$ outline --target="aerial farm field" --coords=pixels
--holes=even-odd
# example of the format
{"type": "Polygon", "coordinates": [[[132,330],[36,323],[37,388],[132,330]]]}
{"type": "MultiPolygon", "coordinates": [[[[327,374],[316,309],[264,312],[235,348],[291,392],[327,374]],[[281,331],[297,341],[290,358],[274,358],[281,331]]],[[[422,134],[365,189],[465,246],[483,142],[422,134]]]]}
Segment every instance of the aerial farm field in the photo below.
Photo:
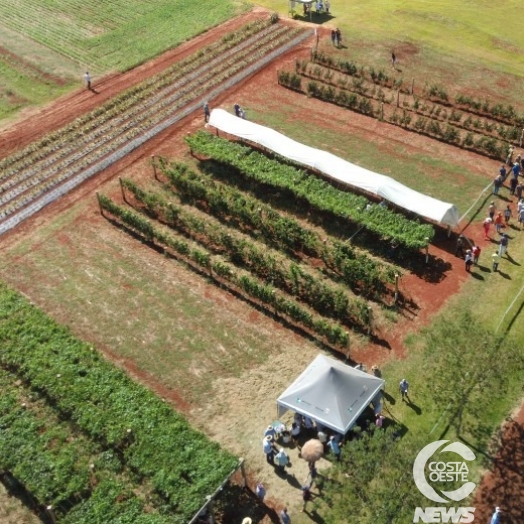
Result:
{"type": "Polygon", "coordinates": [[[524,36],[506,30],[517,3],[439,2],[423,8],[417,2],[354,2],[340,6],[333,1],[330,14],[291,17],[285,2],[263,2],[255,8],[235,2],[170,3],[164,2],[90,2],[34,0],[25,4],[2,2],[0,27],[20,38],[0,42],[6,109],[0,135],[0,290],[0,427],[13,437],[0,444],[2,482],[14,496],[0,491],[0,514],[8,522],[46,521],[95,523],[104,510],[107,522],[186,522],[243,457],[250,491],[233,485],[216,499],[216,516],[220,523],[278,522],[278,512],[287,505],[293,522],[412,522],[414,507],[429,503],[417,491],[410,474],[416,452],[433,439],[460,440],[476,451],[469,478],[479,485],[466,504],[476,508],[475,522],[488,521],[495,506],[502,506],[506,522],[522,523],[522,372],[524,368],[522,309],[524,238],[516,219],[516,198],[504,186],[495,201],[500,212],[509,204],[514,215],[506,228],[511,244],[496,273],[491,266],[500,238],[492,227],[488,241],[482,233],[494,179],[511,143],[519,153],[524,110],[522,87],[524,36]],[[382,440],[354,432],[337,464],[329,456],[318,463],[324,487],[302,513],[301,489],[308,467],[291,445],[292,467],[281,476],[265,461],[260,442],[265,427],[276,418],[275,400],[320,351],[354,365],[379,366],[386,381],[384,408],[388,428],[382,440]],[[272,128],[297,141],[324,150],[458,207],[462,223],[452,231],[390,207],[383,209],[372,200],[371,212],[364,213],[367,197],[336,187],[314,174],[204,125],[203,102],[232,112],[235,103],[246,110],[247,119],[272,128]],[[458,233],[482,248],[479,264],[468,273],[455,251],[458,233]],[[93,90],[73,87],[88,66],[94,77],[93,90]],[[397,384],[404,376],[410,382],[410,403],[401,402],[397,384]],[[263,505],[250,493],[261,480],[268,491],[263,505]],[[332,45],[331,30],[341,29],[341,46],[332,45]],[[33,98],[23,93],[34,79],[33,98]],[[400,285],[395,303],[395,274],[400,285]]]}

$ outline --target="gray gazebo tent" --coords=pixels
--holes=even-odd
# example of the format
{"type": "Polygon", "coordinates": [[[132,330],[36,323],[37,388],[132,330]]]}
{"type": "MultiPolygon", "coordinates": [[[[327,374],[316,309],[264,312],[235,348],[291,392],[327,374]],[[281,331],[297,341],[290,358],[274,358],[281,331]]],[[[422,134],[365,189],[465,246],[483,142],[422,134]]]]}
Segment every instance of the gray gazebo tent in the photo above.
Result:
{"type": "Polygon", "coordinates": [[[355,424],[359,416],[373,400],[381,399],[380,391],[383,387],[384,380],[353,368],[329,357],[318,355],[306,369],[278,398],[277,403],[279,417],[289,409],[316,420],[325,426],[344,435],[355,424]]]}

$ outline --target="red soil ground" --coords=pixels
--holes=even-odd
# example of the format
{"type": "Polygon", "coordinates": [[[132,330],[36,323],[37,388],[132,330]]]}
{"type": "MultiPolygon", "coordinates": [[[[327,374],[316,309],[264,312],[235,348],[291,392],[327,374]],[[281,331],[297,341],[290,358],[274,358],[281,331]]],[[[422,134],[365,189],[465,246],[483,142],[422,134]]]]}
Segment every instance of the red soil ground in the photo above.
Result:
{"type": "MultiPolygon", "coordinates": [[[[161,71],[223,35],[241,26],[249,20],[268,13],[262,10],[256,10],[239,18],[230,21],[127,73],[110,75],[101,79],[94,79],[95,93],[80,89],[43,108],[29,110],[16,122],[0,132],[0,159],[19,149],[45,134],[61,127],[124,90],[161,71]]],[[[408,274],[402,279],[400,290],[414,306],[404,309],[403,317],[387,338],[389,349],[385,352],[383,344],[373,343],[351,353],[351,358],[369,365],[382,363],[390,358],[402,358],[406,353],[403,341],[408,332],[416,331],[428,323],[433,316],[470,276],[464,272],[463,262],[452,255],[454,243],[441,234],[436,244],[430,247],[431,263],[426,267],[422,256],[417,273],[408,274]]],[[[396,144],[412,150],[450,158],[459,166],[478,165],[479,176],[488,177],[493,167],[480,163],[476,155],[399,129],[355,113],[349,119],[346,111],[332,105],[308,99],[307,123],[311,126],[332,127],[335,131],[356,134],[378,144],[396,144]]],[[[189,116],[69,194],[45,209],[2,238],[3,245],[15,241],[37,225],[52,219],[79,200],[90,195],[101,185],[118,174],[139,178],[144,164],[153,153],[176,157],[178,151],[186,148],[182,141],[186,134],[202,127],[202,114],[189,116]]],[[[483,516],[491,512],[494,505],[502,505],[511,519],[503,522],[519,522],[510,516],[522,515],[522,508],[515,508],[520,504],[524,481],[522,475],[524,463],[523,428],[524,411],[514,421],[509,423],[502,439],[503,447],[490,474],[486,476],[482,487],[478,491],[476,505],[483,516]],[[506,481],[512,479],[511,485],[506,481]]],[[[300,125],[300,108],[304,103],[303,96],[278,87],[276,83],[276,71],[294,63],[295,59],[308,57],[312,41],[295,49],[218,99],[212,101],[213,106],[231,107],[238,99],[246,107],[259,107],[262,103],[272,107],[293,106],[296,110],[296,123],[300,125]]],[[[182,412],[187,411],[189,407],[178,393],[167,389],[153,377],[142,372],[134,363],[121,359],[106,349],[106,355],[160,395],[170,401],[182,412]]],[[[95,199],[91,198],[93,205],[92,216],[96,211],[95,199]]],[[[320,38],[328,37],[320,28],[320,38]]]]}

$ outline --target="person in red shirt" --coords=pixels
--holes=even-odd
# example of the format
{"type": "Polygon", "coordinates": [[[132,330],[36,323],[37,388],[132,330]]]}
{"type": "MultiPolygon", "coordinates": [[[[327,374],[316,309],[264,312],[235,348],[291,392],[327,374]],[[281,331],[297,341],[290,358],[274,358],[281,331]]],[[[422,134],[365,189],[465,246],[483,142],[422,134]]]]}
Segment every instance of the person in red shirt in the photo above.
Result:
{"type": "Polygon", "coordinates": [[[478,262],[481,251],[481,249],[478,245],[474,245],[472,249],[472,260],[474,265],[478,265],[478,262]]]}

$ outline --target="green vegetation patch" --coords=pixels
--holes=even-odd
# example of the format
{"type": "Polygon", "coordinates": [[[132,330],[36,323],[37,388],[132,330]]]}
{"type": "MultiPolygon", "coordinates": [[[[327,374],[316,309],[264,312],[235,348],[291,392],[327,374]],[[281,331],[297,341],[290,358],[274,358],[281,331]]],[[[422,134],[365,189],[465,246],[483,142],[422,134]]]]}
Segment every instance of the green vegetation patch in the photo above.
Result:
{"type": "MultiPolygon", "coordinates": [[[[90,439],[109,449],[119,450],[125,465],[132,469],[140,479],[149,479],[155,492],[162,497],[173,514],[173,522],[184,523],[199,509],[207,495],[216,489],[237,464],[236,459],[189,426],[186,420],[144,387],[135,383],[122,372],[103,359],[94,348],[72,336],[66,328],[61,327],[15,292],[0,284],[0,365],[12,371],[52,403],[63,419],[70,420],[90,439]]],[[[0,457],[3,463],[7,460],[6,456],[0,457]]]]}

